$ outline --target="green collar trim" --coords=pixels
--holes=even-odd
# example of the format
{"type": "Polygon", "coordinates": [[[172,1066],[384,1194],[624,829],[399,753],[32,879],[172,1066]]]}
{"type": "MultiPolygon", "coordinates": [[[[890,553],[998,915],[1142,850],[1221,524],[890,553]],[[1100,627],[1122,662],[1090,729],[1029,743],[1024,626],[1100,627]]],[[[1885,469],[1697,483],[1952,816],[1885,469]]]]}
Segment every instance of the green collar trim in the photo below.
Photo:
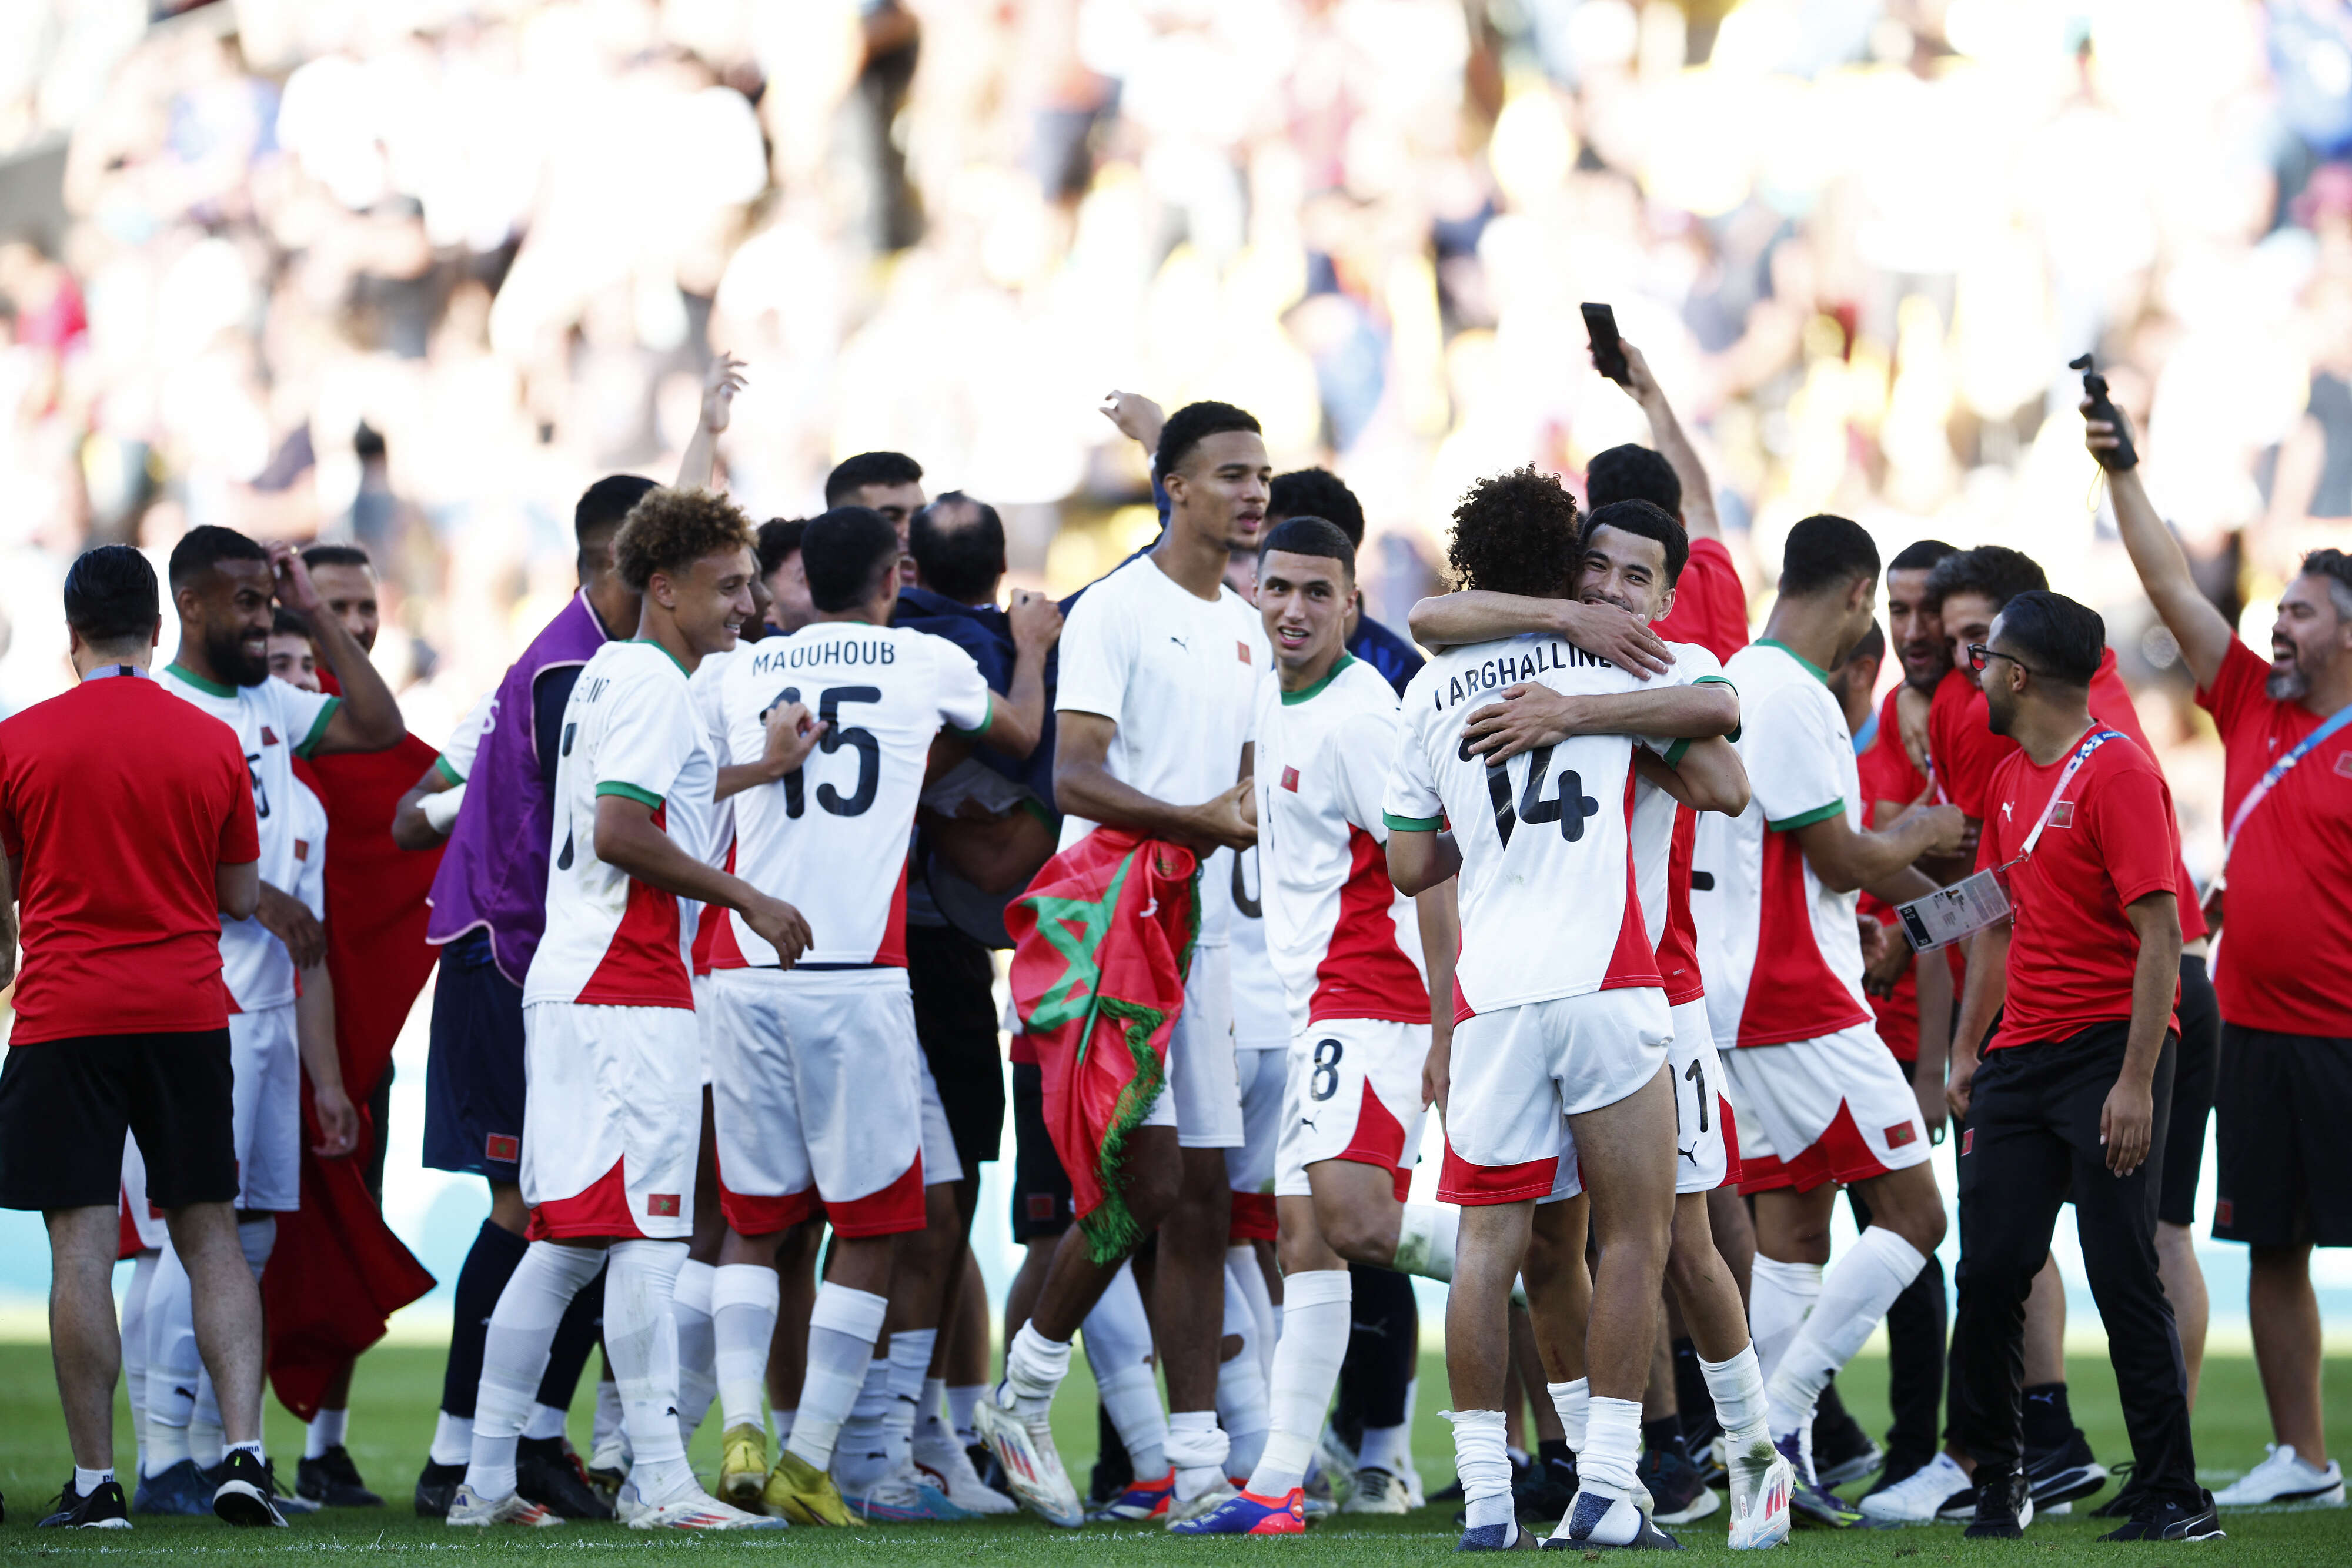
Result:
{"type": "Polygon", "coordinates": [[[1284,706],[1293,706],[1309,701],[1331,684],[1344,669],[1358,662],[1353,656],[1343,650],[1324,676],[1311,685],[1297,692],[1286,691],[1281,692],[1281,700],[1284,706]]]}
{"type": "Polygon", "coordinates": [[[1825,685],[1830,682],[1830,673],[1796,653],[1786,644],[1775,639],[1759,639],[1758,645],[1778,649],[1792,659],[1815,678],[1825,685]]]}
{"type": "Polygon", "coordinates": [[[167,671],[187,684],[210,695],[220,698],[235,698],[238,688],[210,680],[194,674],[175,661],[167,667],[167,671]]]}
{"type": "Polygon", "coordinates": [[[654,647],[671,660],[680,672],[690,679],[692,674],[676,655],[656,640],[651,638],[639,637],[631,640],[636,643],[654,647]]]}

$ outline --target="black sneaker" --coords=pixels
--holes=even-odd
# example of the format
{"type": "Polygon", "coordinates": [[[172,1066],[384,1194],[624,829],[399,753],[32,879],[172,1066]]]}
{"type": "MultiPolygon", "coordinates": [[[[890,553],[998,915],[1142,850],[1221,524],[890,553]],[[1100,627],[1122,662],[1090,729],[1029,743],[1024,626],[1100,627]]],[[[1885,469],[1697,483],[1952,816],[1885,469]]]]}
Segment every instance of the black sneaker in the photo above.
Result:
{"type": "Polygon", "coordinates": [[[213,1512],[229,1525],[248,1528],[288,1528],[288,1521],[275,1501],[275,1486],[268,1468],[247,1449],[231,1449],[211,1474],[215,1485],[213,1512]]]}
{"type": "Polygon", "coordinates": [[[2110,1469],[2109,1478],[2117,1487],[2116,1494],[2088,1512],[2090,1518],[2123,1520],[2132,1518],[2139,1504],[2143,1493],[2137,1484],[2134,1462],[2126,1458],[2110,1469]]]}
{"type": "Polygon", "coordinates": [[[2194,1506],[2175,1499],[2158,1502],[2144,1497],[2126,1524],[2098,1539],[2112,1542],[2155,1541],[2204,1542],[2225,1539],[2210,1490],[2200,1490],[2194,1506]]]}
{"type": "Polygon", "coordinates": [[[614,1518],[614,1511],[590,1484],[582,1464],[562,1437],[539,1439],[520,1438],[516,1449],[517,1491],[520,1496],[565,1520],[604,1521],[614,1518]]]}
{"type": "Polygon", "coordinates": [[[1844,1407],[1832,1388],[1823,1392],[1812,1426],[1811,1448],[1815,1477],[1822,1490],[1828,1490],[1864,1478],[1880,1468],[1885,1452],[1844,1407]]]}
{"type": "Polygon", "coordinates": [[[2068,1440],[2057,1448],[2025,1456],[2024,1470],[2036,1508],[2045,1511],[2098,1492],[2107,1481],[2108,1471],[2095,1460],[2085,1436],[2078,1427],[2071,1431],[2068,1440]]]}
{"type": "Polygon", "coordinates": [[[415,1486],[414,1511],[420,1518],[446,1519],[457,1488],[464,1479],[467,1467],[465,1463],[443,1464],[431,1461],[429,1458],[415,1486]]]}
{"type": "Polygon", "coordinates": [[[39,1528],[91,1528],[126,1531],[131,1529],[127,1501],[120,1483],[112,1479],[100,1483],[87,1497],[78,1493],[70,1478],[53,1504],[53,1511],[37,1522],[39,1528]]]}
{"type": "Polygon", "coordinates": [[[1523,1522],[1551,1523],[1564,1517],[1580,1487],[1576,1458],[1571,1453],[1564,1458],[1539,1458],[1514,1485],[1514,1511],[1523,1522]]]}
{"type": "Polygon", "coordinates": [[[1964,1539],[2020,1539],[2034,1513],[2029,1481],[2022,1473],[2000,1473],[1980,1465],[1977,1474],[1975,1514],[1964,1531],[1964,1539]]]}
{"type": "Polygon", "coordinates": [[[1653,1500],[1652,1518],[1660,1524],[1687,1524],[1712,1513],[1722,1504],[1678,1445],[1645,1450],[1637,1466],[1637,1478],[1653,1500]]]}
{"type": "Polygon", "coordinates": [[[298,1463],[296,1495],[325,1507],[344,1508],[383,1507],[383,1500],[366,1487],[345,1447],[337,1443],[317,1458],[304,1458],[298,1463]]]}

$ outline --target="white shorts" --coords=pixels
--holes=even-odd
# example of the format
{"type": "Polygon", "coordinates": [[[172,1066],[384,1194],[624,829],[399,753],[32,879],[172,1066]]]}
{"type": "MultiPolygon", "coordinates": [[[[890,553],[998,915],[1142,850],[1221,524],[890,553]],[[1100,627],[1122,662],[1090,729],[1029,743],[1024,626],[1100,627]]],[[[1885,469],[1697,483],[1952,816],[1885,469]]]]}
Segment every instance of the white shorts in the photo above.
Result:
{"type": "Polygon", "coordinates": [[[520,1176],[523,1197],[532,1209],[530,1238],[609,1237],[683,1239],[691,1236],[700,1127],[700,1049],[695,1012],[683,1009],[538,1001],[524,1007],[526,1093],[520,1176]]]}
{"type": "Polygon", "coordinates": [[[1574,1165],[1574,1145],[1566,1118],[1605,1108],[1637,1092],[1664,1069],[1674,1026],[1661,989],[1649,987],[1604,990],[1535,1002],[1463,1019],[1454,1028],[1446,1116],[1447,1148],[1439,1191],[1441,1200],[1465,1206],[1492,1205],[1559,1196],[1563,1165],[1574,1165]]]}
{"type": "Polygon", "coordinates": [[[1724,1184],[1727,1168],[1723,1094],[1725,1081],[1713,1041],[1704,997],[1674,1007],[1671,1011],[1675,1035],[1668,1051],[1668,1065],[1673,1075],[1676,1111],[1676,1194],[1707,1193],[1724,1184]]]}
{"type": "Polygon", "coordinates": [[[721,1207],[731,1228],[746,1236],[771,1235],[811,1216],[821,1202],[829,1223],[843,1235],[863,1238],[923,1229],[925,1186],[962,1177],[942,1105],[918,1041],[906,970],[889,967],[853,970],[726,969],[713,977],[719,1018],[712,1089],[721,1207]]]}
{"type": "Polygon", "coordinates": [[[1828,1182],[1853,1183],[1926,1162],[1931,1151],[1911,1085],[1871,1024],[1864,1023],[1811,1040],[1733,1049],[1721,1059],[1735,1111],[1742,1193],[1789,1187],[1803,1193],[1828,1182]]]}
{"type": "Polygon", "coordinates": [[[708,1089],[712,1082],[712,1066],[716,1054],[717,1011],[711,974],[701,974],[691,977],[698,1042],[701,1058],[701,1086],[708,1089]]]}
{"type": "Polygon", "coordinates": [[[1369,1019],[1328,1019],[1310,1025],[1289,1053],[1285,1113],[1278,1152],[1275,1192],[1279,1196],[1310,1196],[1307,1167],[1330,1159],[1376,1166],[1391,1173],[1399,1200],[1404,1196],[1422,1134],[1421,1083],[1431,1039],[1430,1025],[1369,1019]]]}
{"type": "Polygon", "coordinates": [[[269,1212],[289,1212],[299,1208],[301,1145],[300,1087],[301,1076],[294,1003],[229,1016],[229,1028],[233,1072],[233,1126],[239,1180],[238,1209],[269,1212]]]}
{"type": "Polygon", "coordinates": [[[162,1212],[152,1204],[147,1196],[145,1164],[134,1136],[126,1133],[121,1180],[119,1257],[131,1257],[141,1251],[158,1250],[169,1243],[168,1225],[162,1212]]]}
{"type": "Polygon", "coordinates": [[[1175,1127],[1180,1146],[1191,1148],[1239,1148],[1246,1139],[1234,1046],[1230,946],[1194,946],[1184,1004],[1169,1039],[1168,1084],[1140,1125],[1175,1127]]]}
{"type": "Polygon", "coordinates": [[[1244,1145],[1224,1151],[1233,1200],[1230,1238],[1234,1243],[1257,1239],[1275,1240],[1277,1233],[1275,1206],[1277,1147],[1283,1129],[1288,1050],[1237,1046],[1235,1056],[1244,1128],[1244,1145]]]}

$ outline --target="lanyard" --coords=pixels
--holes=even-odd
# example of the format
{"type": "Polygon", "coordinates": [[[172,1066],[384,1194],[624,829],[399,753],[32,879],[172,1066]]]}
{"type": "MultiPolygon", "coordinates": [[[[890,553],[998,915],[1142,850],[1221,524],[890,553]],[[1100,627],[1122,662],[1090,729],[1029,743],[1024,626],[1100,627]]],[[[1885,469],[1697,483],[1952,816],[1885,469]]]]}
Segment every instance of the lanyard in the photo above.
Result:
{"type": "Polygon", "coordinates": [[[2231,818],[2225,837],[2224,864],[2251,814],[2282,779],[2321,743],[2352,722],[2352,704],[2340,708],[2282,758],[2272,764],[2242,800],[2231,818]]]}
{"type": "Polygon", "coordinates": [[[2110,729],[2095,731],[2085,737],[2061,774],[2042,812],[2020,851],[2017,861],[2021,862],[2032,854],[2040,838],[2052,819],[2064,791],[2089,757],[2105,742],[2122,737],[2120,732],[2110,729]]]}

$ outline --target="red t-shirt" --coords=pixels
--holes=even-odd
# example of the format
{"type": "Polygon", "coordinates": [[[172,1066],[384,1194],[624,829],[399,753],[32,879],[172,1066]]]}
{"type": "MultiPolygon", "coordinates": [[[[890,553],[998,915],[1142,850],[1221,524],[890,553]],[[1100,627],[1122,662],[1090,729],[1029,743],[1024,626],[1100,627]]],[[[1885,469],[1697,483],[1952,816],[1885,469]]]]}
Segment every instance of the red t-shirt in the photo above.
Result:
{"type": "Polygon", "coordinates": [[[215,867],[259,859],[251,783],[234,730],[139,674],[97,677],[0,723],[0,846],[23,863],[17,889],[24,953],[12,1046],[86,1035],[200,1031],[226,1028],[228,1004],[221,973],[215,867]]]}
{"type": "Polygon", "coordinates": [[[1654,623],[1653,629],[1664,641],[1696,643],[1707,649],[1720,661],[1727,661],[1749,642],[1748,607],[1744,587],[1727,547],[1717,538],[1691,539],[1689,558],[1676,582],[1675,605],[1667,616],[1654,623]]]}
{"type": "MultiPolygon", "coordinates": [[[[2215,978],[2222,1018],[2245,1029],[2343,1039],[2352,1037],[2352,900],[2345,891],[2352,885],[2352,726],[2346,727],[2305,756],[2256,807],[2239,833],[2229,861],[2226,934],[2215,978]]],[[[2226,754],[2221,822],[2226,826],[2263,772],[2325,720],[2300,703],[2273,700],[2264,690],[2270,664],[2234,639],[2214,683],[2196,699],[2215,719],[2226,754]]]]}
{"type": "MultiPolygon", "coordinates": [[[[1934,695],[1929,721],[1930,757],[1949,799],[1972,819],[1983,820],[1987,789],[1998,765],[2018,749],[2013,741],[1990,732],[1983,693],[1958,669],[1948,673],[1934,695]]],[[[2107,649],[2089,686],[2087,706],[2093,719],[2126,736],[2160,773],[2128,690],[2118,673],[2114,650],[2107,649]]],[[[2176,852],[2176,886],[2184,943],[2196,941],[2209,935],[2194,880],[2176,852]]]]}
{"type": "MultiPolygon", "coordinates": [[[[1888,692],[1881,706],[1878,728],[1873,743],[1857,759],[1866,826],[1883,828],[1878,802],[1895,802],[1897,810],[1921,794],[1926,782],[1902,745],[1896,703],[1902,688],[1899,685],[1888,692]]],[[[1890,997],[1869,996],[1880,1039],[1900,1061],[1916,1061],[1918,1050],[1916,964],[1901,977],[1890,997]]],[[[1861,895],[1859,913],[1889,927],[1894,940],[1904,940],[1892,908],[1865,891],[1861,895]]]]}
{"type": "MultiPolygon", "coordinates": [[[[2175,891],[2179,837],[2168,788],[2152,759],[2131,740],[2116,738],[2100,746],[2075,773],[2031,858],[2009,873],[2014,924],[2009,953],[2004,1011],[1990,1049],[2063,1040],[2099,1022],[2129,1019],[2138,939],[2124,910],[2148,894],[2175,891]]],[[[2018,749],[1996,770],[1984,796],[1990,809],[1979,837],[1979,870],[2015,861],[2075,748],[2065,755],[2044,768],[2018,749]]]]}

